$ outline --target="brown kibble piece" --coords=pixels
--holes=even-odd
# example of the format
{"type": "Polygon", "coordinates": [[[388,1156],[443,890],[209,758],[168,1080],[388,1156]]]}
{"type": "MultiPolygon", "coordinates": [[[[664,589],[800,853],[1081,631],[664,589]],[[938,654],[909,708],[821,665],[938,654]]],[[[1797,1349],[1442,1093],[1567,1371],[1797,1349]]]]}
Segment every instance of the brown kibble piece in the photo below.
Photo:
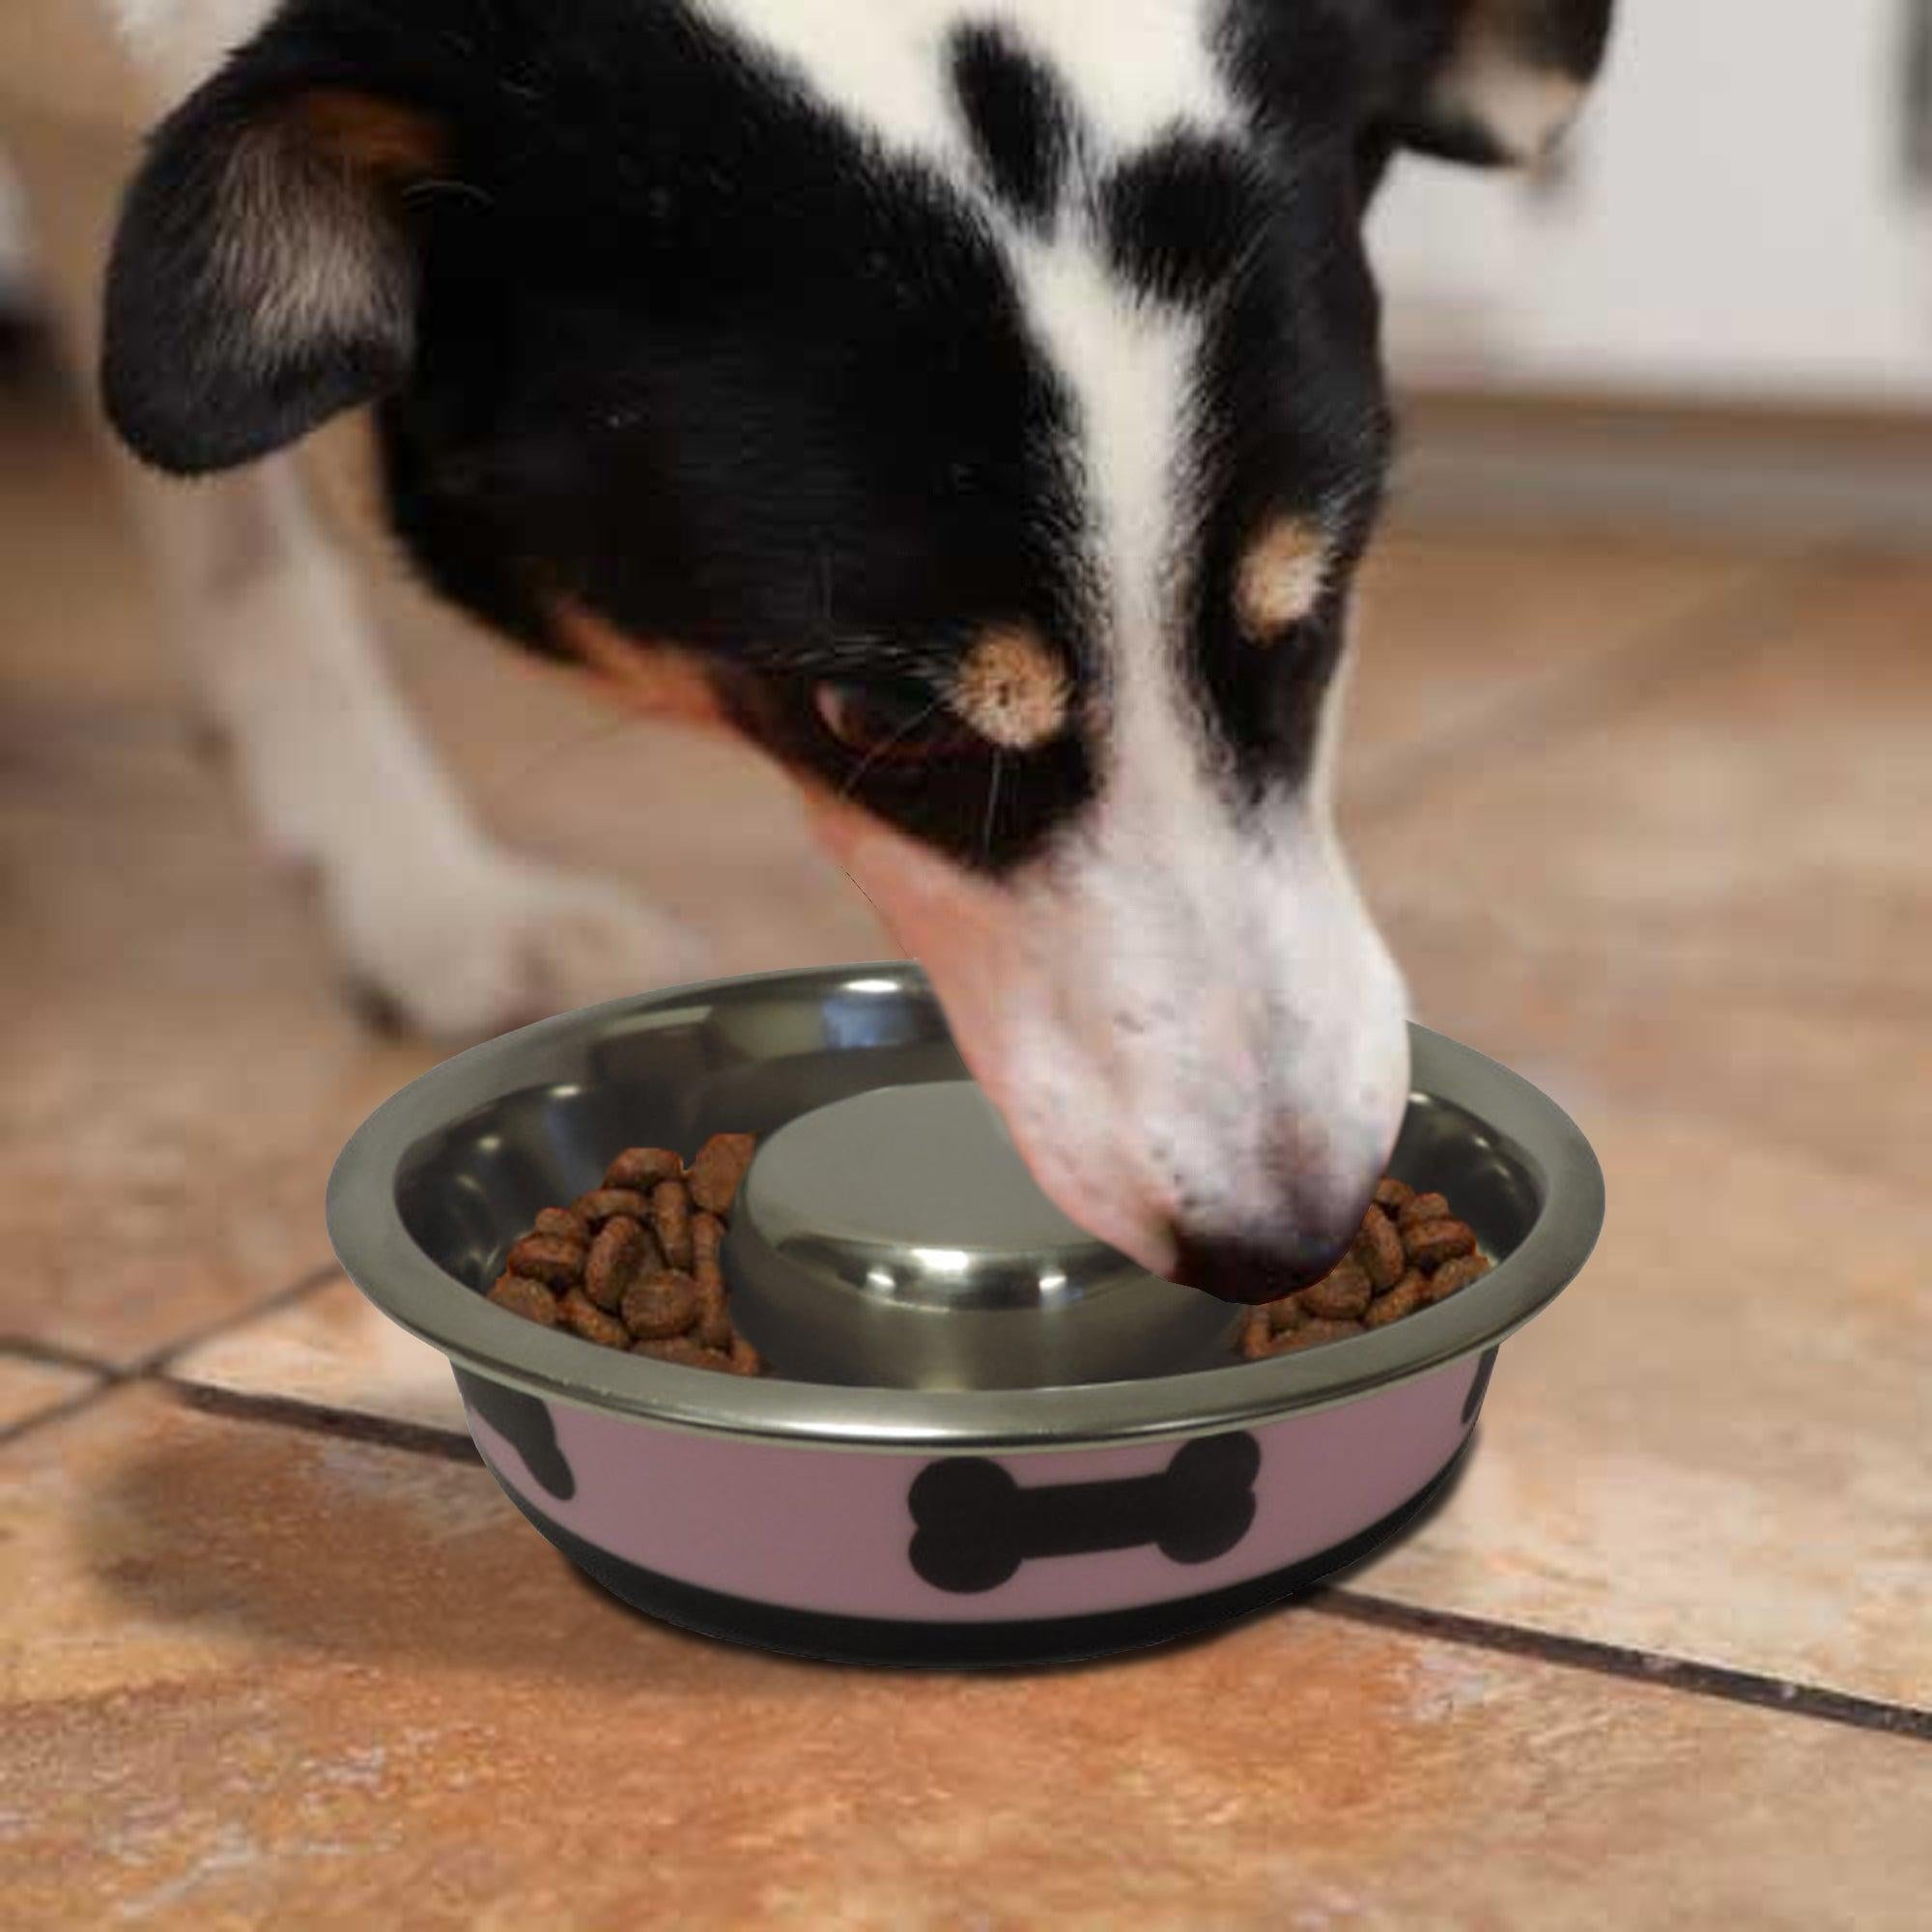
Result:
{"type": "Polygon", "coordinates": [[[1291,1295],[1262,1307],[1260,1312],[1264,1316],[1272,1332],[1280,1333],[1302,1326],[1309,1317],[1299,1295],[1291,1295]]]}
{"type": "Polygon", "coordinates": [[[584,1339],[604,1347],[626,1348],[629,1339],[622,1323],[613,1316],[601,1309],[580,1289],[573,1289],[561,1298],[560,1312],[564,1324],[584,1339]]]}
{"type": "Polygon", "coordinates": [[[1297,1298],[1306,1315],[1324,1320],[1352,1320],[1361,1318],[1370,1306],[1373,1292],[1371,1278],[1360,1261],[1352,1256],[1339,1264],[1330,1274],[1302,1292],[1297,1298]]]}
{"type": "Polygon", "coordinates": [[[727,1350],[733,1341],[733,1326],[729,1317],[724,1284],[713,1264],[708,1271],[700,1271],[696,1278],[698,1299],[696,1319],[692,1332],[701,1346],[715,1350],[727,1350]]]}
{"type": "Polygon", "coordinates": [[[1301,1326],[1278,1338],[1273,1351],[1277,1353],[1294,1352],[1307,1348],[1362,1334],[1367,1331],[1361,1321],[1311,1319],[1301,1326]]]}
{"type": "Polygon", "coordinates": [[[756,1137],[747,1134],[716,1134],[706,1141],[692,1163],[688,1180],[691,1199],[700,1208],[714,1214],[727,1213],[756,1148],[756,1137]]]}
{"type": "Polygon", "coordinates": [[[664,1340],[686,1333],[699,1313],[699,1290],[691,1275],[671,1270],[660,1270],[632,1283],[622,1298],[623,1322],[632,1335],[641,1340],[664,1340]]]}
{"type": "Polygon", "coordinates": [[[718,1366],[717,1359],[712,1351],[704,1350],[689,1337],[677,1336],[658,1339],[639,1340],[632,1345],[632,1352],[689,1367],[703,1368],[718,1366]]]}
{"type": "Polygon", "coordinates": [[[725,1223],[715,1214],[706,1211],[694,1214],[691,1221],[694,1268],[701,1277],[706,1269],[717,1265],[725,1236],[725,1223]]]}
{"type": "Polygon", "coordinates": [[[1398,1214],[1398,1224],[1402,1229],[1450,1217],[1449,1204],[1440,1193],[1412,1194],[1398,1214]]]}
{"type": "Polygon", "coordinates": [[[1359,1264],[1375,1292],[1384,1292],[1393,1288],[1406,1270],[1404,1242],[1396,1228],[1379,1207],[1370,1206],[1351,1250],[1351,1257],[1359,1264]]]}
{"type": "Polygon", "coordinates": [[[588,1246],[593,1232],[587,1220],[569,1208],[546,1208],[537,1214],[532,1231],[535,1235],[549,1236],[588,1246]]]}
{"type": "Polygon", "coordinates": [[[1375,1205],[1381,1208],[1390,1218],[1395,1218],[1413,1197],[1413,1190],[1394,1177],[1387,1177],[1378,1184],[1374,1197],[1375,1205]]]}
{"type": "Polygon", "coordinates": [[[763,1362],[753,1345],[741,1335],[734,1335],[729,1345],[728,1362],[731,1373],[747,1377],[757,1377],[763,1374],[763,1362]]]}
{"type": "Polygon", "coordinates": [[[1418,1270],[1410,1269],[1394,1289],[1372,1303],[1364,1319],[1369,1328],[1376,1329],[1406,1317],[1425,1305],[1428,1298],[1426,1279],[1418,1270]]]}
{"type": "Polygon", "coordinates": [[[554,1289],[566,1289],[581,1280],[586,1258],[586,1251],[582,1244],[545,1235],[526,1236],[512,1247],[505,1263],[506,1271],[544,1283],[554,1289]]]}
{"type": "Polygon", "coordinates": [[[650,1200],[651,1222],[668,1266],[675,1270],[690,1270],[694,1258],[690,1197],[684,1184],[677,1179],[659,1182],[652,1190],[650,1200]]]}
{"type": "Polygon", "coordinates": [[[1414,1226],[1405,1231],[1404,1240],[1409,1259],[1426,1271],[1435,1269],[1445,1263],[1473,1254],[1477,1246],[1475,1235],[1465,1224],[1450,1219],[1441,1219],[1414,1226]]]}
{"type": "Polygon", "coordinates": [[[612,1313],[620,1307],[625,1292],[639,1275],[659,1267],[661,1259],[655,1239],[638,1220],[620,1215],[606,1223],[588,1251],[583,1285],[590,1299],[601,1309],[612,1313]]]}
{"type": "Polygon", "coordinates": [[[625,1151],[611,1163],[604,1177],[604,1188],[646,1192],[664,1180],[677,1179],[683,1171],[680,1156],[670,1150],[639,1147],[625,1151]]]}
{"type": "Polygon", "coordinates": [[[545,1327],[556,1327],[559,1318],[556,1296],[541,1283],[525,1276],[506,1273],[497,1280],[486,1298],[496,1305],[545,1327]]]}
{"type": "Polygon", "coordinates": [[[1458,1292],[1492,1270],[1492,1264],[1481,1255],[1474,1232],[1455,1217],[1440,1193],[1418,1194],[1392,1176],[1383,1178],[1347,1257],[1327,1276],[1288,1298],[1253,1309],[1240,1329],[1239,1352],[1250,1361],[1289,1353],[1387,1327],[1458,1292]]]}
{"type": "Polygon", "coordinates": [[[1445,1299],[1492,1271],[1492,1263],[1478,1253],[1452,1259],[1441,1264],[1427,1281],[1426,1299],[1432,1303],[1445,1299]]]}
{"type": "Polygon", "coordinates": [[[581,1195],[570,1209],[595,1228],[613,1218],[620,1216],[648,1222],[650,1206],[647,1196],[635,1190],[603,1188],[581,1195]]]}

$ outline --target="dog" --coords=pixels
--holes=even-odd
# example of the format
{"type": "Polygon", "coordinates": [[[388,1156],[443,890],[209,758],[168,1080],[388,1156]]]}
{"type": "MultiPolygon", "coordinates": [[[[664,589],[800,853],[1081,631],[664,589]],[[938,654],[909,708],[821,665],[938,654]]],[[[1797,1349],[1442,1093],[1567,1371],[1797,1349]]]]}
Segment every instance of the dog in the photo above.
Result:
{"type": "Polygon", "coordinates": [[[1351,581],[1377,521],[1393,440],[1363,214],[1402,150],[1485,165],[1532,159],[1561,132],[1604,62],[1613,0],[120,0],[140,42],[196,67],[233,43],[157,130],[127,195],[106,281],[100,390],[114,429],[151,466],[199,476],[270,459],[341,412],[375,407],[388,519],[433,588],[520,645],[588,668],[620,700],[743,735],[798,779],[820,838],[927,971],[970,1065],[1044,1189],[1077,1222],[1152,1270],[1234,1300],[1268,1299],[1322,1274],[1348,1243],[1393,1144],[1409,1092],[1405,988],[1340,852],[1328,802],[1351,581]]]}

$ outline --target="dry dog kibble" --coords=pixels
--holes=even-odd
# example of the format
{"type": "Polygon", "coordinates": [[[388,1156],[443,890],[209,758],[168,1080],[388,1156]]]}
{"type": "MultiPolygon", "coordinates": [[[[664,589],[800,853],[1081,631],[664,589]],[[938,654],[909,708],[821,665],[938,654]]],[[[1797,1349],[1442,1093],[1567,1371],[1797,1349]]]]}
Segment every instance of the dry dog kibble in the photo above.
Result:
{"type": "Polygon", "coordinates": [[[584,1274],[584,1290],[595,1305],[608,1312],[617,1311],[629,1287],[641,1274],[662,1264],[661,1252],[653,1236],[636,1219],[621,1215],[606,1222],[587,1253],[584,1274]]]}
{"type": "Polygon", "coordinates": [[[713,1135],[687,1170],[677,1154],[662,1148],[633,1148],[620,1152],[605,1172],[604,1184],[580,1196],[569,1208],[543,1208],[530,1231],[511,1247],[501,1275],[487,1296],[495,1305],[546,1327],[561,1327],[591,1343],[721,1373],[757,1377],[766,1371],[757,1351],[735,1328],[720,1262],[728,1210],[757,1145],[753,1135],[713,1135]]]}
{"type": "Polygon", "coordinates": [[[556,1327],[559,1318],[557,1300],[552,1291],[541,1283],[526,1277],[506,1273],[497,1280],[487,1298],[497,1305],[547,1327],[556,1327]]]}
{"type": "Polygon", "coordinates": [[[581,1281],[586,1259],[586,1250],[582,1244],[547,1235],[531,1235],[515,1244],[506,1260],[506,1272],[542,1282],[554,1289],[565,1289],[581,1281]]]}
{"type": "Polygon", "coordinates": [[[694,1258],[690,1195],[682,1180],[666,1180],[653,1187],[650,1198],[652,1224],[668,1265],[675,1269],[690,1270],[694,1258]]]}
{"type": "Polygon", "coordinates": [[[1375,1300],[1363,1318],[1370,1328],[1379,1328],[1413,1313],[1429,1300],[1427,1280],[1418,1270],[1409,1270],[1393,1290],[1375,1300]]]}
{"type": "Polygon", "coordinates": [[[692,1164],[688,1179],[691,1200],[700,1209],[713,1214],[727,1214],[755,1149],[754,1137],[742,1134],[715,1134],[702,1146],[692,1164]]]}
{"type": "Polygon", "coordinates": [[[1356,1320],[1366,1314],[1376,1288],[1361,1260],[1351,1254],[1326,1277],[1277,1306],[1295,1304],[1308,1316],[1327,1320],[1356,1320]]]}
{"type": "Polygon", "coordinates": [[[1388,1292],[1400,1281],[1407,1266],[1403,1237],[1379,1207],[1372,1205],[1367,1211],[1351,1252],[1377,1293],[1388,1292]]]}
{"type": "Polygon", "coordinates": [[[581,1195],[569,1210],[595,1229],[611,1219],[621,1217],[648,1223],[650,1217],[650,1202],[646,1195],[634,1190],[605,1187],[581,1195]]]}
{"type": "Polygon", "coordinates": [[[700,1303],[698,1286],[690,1274],[665,1269],[635,1282],[624,1293],[622,1305],[623,1321],[631,1336],[640,1340],[666,1340],[685,1334],[698,1318],[700,1303]]]}
{"type": "Polygon", "coordinates": [[[591,1222],[572,1209],[552,1208],[541,1210],[536,1217],[532,1232],[536,1236],[549,1236],[587,1246],[592,1238],[591,1222]]]}
{"type": "Polygon", "coordinates": [[[1353,1320],[1327,1320],[1312,1319],[1300,1326],[1278,1338],[1272,1350],[1275,1354],[1293,1352],[1329,1342],[1366,1333],[1364,1321],[1353,1320]]]}
{"type": "Polygon", "coordinates": [[[728,1359],[704,1349],[688,1337],[679,1336],[654,1340],[640,1340],[632,1345],[632,1352],[691,1367],[723,1370],[728,1369],[728,1359]]]}
{"type": "Polygon", "coordinates": [[[1346,1258],[1328,1275],[1296,1293],[1253,1309],[1242,1328],[1238,1349],[1246,1360],[1261,1360],[1383,1328],[1454,1294],[1491,1271],[1493,1264],[1481,1254],[1475,1231],[1454,1217],[1447,1200],[1438,1193],[1418,1193],[1393,1177],[1382,1179],[1346,1258]]]}
{"type": "Polygon", "coordinates": [[[1391,1219],[1395,1218],[1413,1197],[1413,1190],[1395,1177],[1387,1177],[1378,1185],[1374,1198],[1375,1204],[1391,1219]]]}
{"type": "Polygon", "coordinates": [[[1426,1288],[1427,1299],[1433,1303],[1446,1298],[1492,1271],[1492,1264],[1478,1252],[1446,1261],[1428,1280],[1426,1288]]]}
{"type": "Polygon", "coordinates": [[[683,1163],[675,1151],[660,1148],[633,1148],[620,1153],[606,1169],[604,1188],[647,1193],[662,1181],[678,1179],[683,1173],[683,1163]]]}
{"type": "Polygon", "coordinates": [[[559,1310],[563,1323],[583,1339],[610,1348],[623,1348],[628,1346],[630,1338],[623,1324],[613,1316],[601,1309],[580,1289],[572,1289],[560,1299],[559,1310]]]}
{"type": "Polygon", "coordinates": [[[1467,1226],[1452,1219],[1443,1219],[1413,1226],[1405,1232],[1404,1241],[1409,1260],[1426,1271],[1433,1271],[1448,1262],[1474,1254],[1477,1247],[1476,1236],[1467,1226]]]}
{"type": "Polygon", "coordinates": [[[1411,1193],[1409,1198],[1402,1207],[1397,1217],[1399,1228],[1405,1230],[1418,1224],[1449,1218],[1450,1210],[1446,1199],[1438,1193],[1411,1193]]]}

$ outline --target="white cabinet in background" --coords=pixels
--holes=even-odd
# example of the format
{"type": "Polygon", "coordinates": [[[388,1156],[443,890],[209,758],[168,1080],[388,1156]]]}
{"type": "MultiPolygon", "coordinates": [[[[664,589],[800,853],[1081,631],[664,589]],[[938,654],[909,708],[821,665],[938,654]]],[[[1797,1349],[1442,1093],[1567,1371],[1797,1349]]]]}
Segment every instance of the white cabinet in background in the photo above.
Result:
{"type": "Polygon", "coordinates": [[[1621,24],[1605,82],[1555,172],[1528,183],[1413,160],[1398,170],[1372,224],[1372,245],[1388,287],[1391,357],[1409,384],[1693,399],[1701,402],[1932,405],[1932,184],[1912,178],[1914,121],[1908,54],[1928,0],[1623,0],[1621,24]]]}

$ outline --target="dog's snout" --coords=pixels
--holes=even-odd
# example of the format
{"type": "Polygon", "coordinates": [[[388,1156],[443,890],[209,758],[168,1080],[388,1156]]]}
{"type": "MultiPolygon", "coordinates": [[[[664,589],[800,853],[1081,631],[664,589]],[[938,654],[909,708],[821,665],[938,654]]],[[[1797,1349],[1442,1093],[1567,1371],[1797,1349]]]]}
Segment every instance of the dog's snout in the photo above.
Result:
{"type": "Polygon", "coordinates": [[[1355,1229],[1352,1224],[1346,1230],[1299,1233],[1267,1239],[1208,1234],[1189,1235],[1183,1231],[1177,1236],[1176,1281],[1229,1302],[1251,1304],[1272,1301],[1316,1282],[1332,1269],[1349,1249],[1355,1229]]]}

